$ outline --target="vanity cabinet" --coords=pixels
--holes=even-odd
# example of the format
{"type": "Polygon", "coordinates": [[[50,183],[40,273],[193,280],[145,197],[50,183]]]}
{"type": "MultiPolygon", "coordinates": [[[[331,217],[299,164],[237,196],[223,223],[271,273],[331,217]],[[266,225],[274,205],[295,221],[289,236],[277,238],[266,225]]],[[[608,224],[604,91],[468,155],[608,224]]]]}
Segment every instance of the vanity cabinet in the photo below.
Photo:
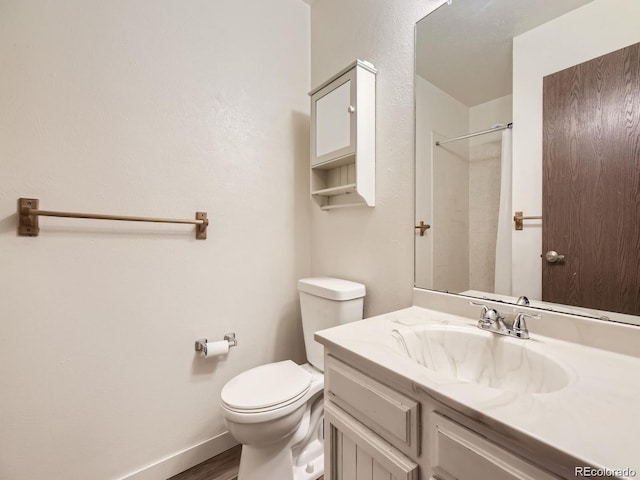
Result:
{"type": "Polygon", "coordinates": [[[325,350],[325,480],[555,480],[574,477],[555,475],[547,468],[514,453],[508,444],[498,435],[433,398],[426,392],[396,380],[389,372],[379,372],[357,362],[346,361],[333,352],[325,350]]]}
{"type": "Polygon", "coordinates": [[[311,100],[311,196],[323,210],[359,205],[368,206],[375,206],[375,81],[376,69],[369,63],[358,60],[351,65],[309,93],[311,100]]]}

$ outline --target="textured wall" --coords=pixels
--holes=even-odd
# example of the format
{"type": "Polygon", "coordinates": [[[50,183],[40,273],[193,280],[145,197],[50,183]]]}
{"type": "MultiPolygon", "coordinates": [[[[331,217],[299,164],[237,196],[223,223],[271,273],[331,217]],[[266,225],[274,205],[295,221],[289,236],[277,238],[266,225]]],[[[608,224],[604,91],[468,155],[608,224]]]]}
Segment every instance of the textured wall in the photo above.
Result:
{"type": "Polygon", "coordinates": [[[225,432],[218,398],[225,382],[247,368],[276,359],[304,359],[295,280],[309,274],[308,102],[309,76],[309,6],[297,0],[152,1],[0,0],[0,292],[0,379],[0,478],[15,480],[112,479],[225,432]],[[44,218],[39,238],[16,237],[16,199],[21,196],[39,197],[44,209],[192,218],[196,210],[207,210],[211,223],[206,241],[195,241],[191,226],[165,226],[44,218]],[[236,331],[240,343],[226,359],[204,361],[192,352],[195,338],[220,339],[228,331],[236,331]]]}
{"type": "Polygon", "coordinates": [[[414,238],[413,220],[414,214],[414,23],[444,0],[319,0],[312,4],[311,37],[311,85],[316,86],[358,58],[372,62],[378,70],[376,109],[376,207],[343,209],[325,212],[314,206],[312,210],[311,249],[312,274],[337,276],[366,283],[365,315],[371,316],[411,305],[413,280],[414,238]]]}

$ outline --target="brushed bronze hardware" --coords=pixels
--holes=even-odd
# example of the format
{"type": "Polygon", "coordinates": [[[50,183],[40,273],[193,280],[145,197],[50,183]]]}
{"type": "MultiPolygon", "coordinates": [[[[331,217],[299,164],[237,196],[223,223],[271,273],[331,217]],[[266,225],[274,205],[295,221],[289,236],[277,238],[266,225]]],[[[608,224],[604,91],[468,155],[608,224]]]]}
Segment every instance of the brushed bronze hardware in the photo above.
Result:
{"type": "Polygon", "coordinates": [[[206,212],[196,212],[196,220],[200,220],[202,222],[196,224],[195,237],[197,239],[203,239],[203,240],[207,238],[207,228],[209,224],[206,212]]]}
{"type": "Polygon", "coordinates": [[[514,216],[513,219],[515,223],[515,230],[523,230],[523,221],[526,220],[541,220],[543,216],[523,216],[523,212],[521,211],[516,211],[514,216]]]}
{"type": "Polygon", "coordinates": [[[420,236],[424,236],[426,230],[430,228],[430,225],[424,223],[424,221],[420,221],[420,224],[414,227],[415,229],[419,229],[420,231],[420,236]]]}
{"type": "Polygon", "coordinates": [[[18,213],[19,223],[18,234],[21,236],[38,236],[39,228],[38,216],[28,214],[33,209],[39,209],[39,200],[37,199],[20,198],[18,201],[18,213]]]}
{"type": "Polygon", "coordinates": [[[39,210],[39,199],[20,198],[18,201],[18,213],[19,221],[18,234],[21,236],[39,236],[38,219],[39,216],[46,216],[76,218],[106,220],[147,222],[181,224],[192,224],[196,226],[195,235],[196,239],[207,239],[207,228],[209,223],[206,212],[196,212],[195,220],[158,218],[150,217],[128,216],[67,212],[39,210]]]}

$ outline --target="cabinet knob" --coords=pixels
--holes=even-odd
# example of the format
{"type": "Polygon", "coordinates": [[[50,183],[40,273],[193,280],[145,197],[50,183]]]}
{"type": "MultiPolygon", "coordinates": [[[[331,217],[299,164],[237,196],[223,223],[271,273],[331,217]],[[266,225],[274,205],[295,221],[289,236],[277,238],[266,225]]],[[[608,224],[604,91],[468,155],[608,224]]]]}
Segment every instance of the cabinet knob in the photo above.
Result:
{"type": "Polygon", "coordinates": [[[355,111],[355,107],[350,105],[347,110],[348,110],[349,113],[354,113],[355,111]]]}

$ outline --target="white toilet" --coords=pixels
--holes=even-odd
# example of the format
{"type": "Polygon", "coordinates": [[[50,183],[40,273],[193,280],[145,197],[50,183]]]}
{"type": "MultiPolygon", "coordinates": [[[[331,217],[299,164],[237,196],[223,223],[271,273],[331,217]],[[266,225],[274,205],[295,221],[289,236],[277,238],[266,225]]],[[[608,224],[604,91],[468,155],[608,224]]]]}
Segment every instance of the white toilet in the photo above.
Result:
{"type": "Polygon", "coordinates": [[[362,319],[365,285],[353,282],[334,278],[320,277],[299,280],[298,287],[300,297],[303,331],[308,363],[300,366],[289,360],[259,366],[242,373],[231,380],[222,388],[221,403],[229,432],[243,445],[238,480],[314,480],[324,474],[323,445],[323,398],[324,376],[323,347],[313,340],[314,333],[319,330],[362,319]]]}

